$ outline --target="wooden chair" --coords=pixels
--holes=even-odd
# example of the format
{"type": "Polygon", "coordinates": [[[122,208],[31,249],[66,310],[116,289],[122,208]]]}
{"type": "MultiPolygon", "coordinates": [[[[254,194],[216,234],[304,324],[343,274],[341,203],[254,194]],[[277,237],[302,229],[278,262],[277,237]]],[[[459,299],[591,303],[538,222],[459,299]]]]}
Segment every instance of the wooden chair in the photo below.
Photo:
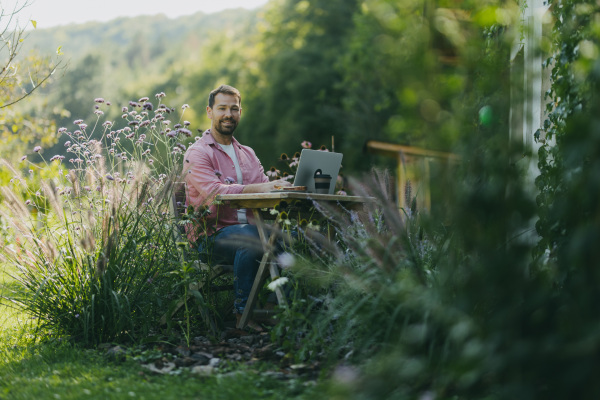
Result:
{"type": "MultiPolygon", "coordinates": [[[[208,274],[203,281],[190,283],[187,296],[183,296],[160,318],[160,324],[163,325],[177,313],[193,295],[193,292],[200,291],[210,285],[209,290],[217,291],[228,290],[233,290],[233,285],[217,286],[213,284],[216,279],[228,274],[233,275],[233,266],[217,264],[212,265],[194,259],[193,263],[196,268],[208,274]]],[[[169,212],[174,221],[179,222],[182,215],[185,211],[184,207],[185,203],[185,183],[181,182],[175,182],[169,204],[169,212]]],[[[190,262],[187,248],[190,244],[187,238],[184,226],[176,223],[176,227],[173,231],[175,242],[183,248],[180,254],[180,262],[190,262]]],[[[206,323],[214,329],[214,321],[210,317],[206,309],[200,305],[199,310],[206,323]]]]}
{"type": "MultiPolygon", "coordinates": [[[[217,264],[211,265],[195,259],[193,262],[196,268],[207,273],[207,277],[203,281],[190,283],[187,296],[183,296],[160,318],[160,324],[165,325],[185,304],[193,296],[193,292],[205,289],[214,291],[233,290],[233,285],[214,285],[215,280],[226,275],[233,275],[233,265],[227,265],[217,264]]],[[[169,205],[169,212],[174,221],[178,222],[185,211],[185,183],[181,182],[175,182],[169,205]]],[[[175,236],[175,242],[185,247],[189,246],[184,226],[177,223],[173,233],[175,236]]],[[[251,301],[251,307],[248,311],[255,316],[260,316],[261,318],[270,317],[277,313],[273,310],[253,308],[254,301],[251,301]]],[[[214,321],[210,316],[207,309],[200,304],[198,308],[204,320],[213,331],[216,331],[214,321]]],[[[266,276],[262,273],[258,273],[255,279],[251,296],[255,300],[257,296],[256,290],[263,285],[266,276]]],[[[189,262],[187,249],[184,249],[180,254],[181,262],[189,262]]],[[[278,292],[277,295],[278,303],[286,302],[279,297],[283,296],[278,292]]],[[[275,274],[274,270],[275,266],[271,265],[271,275],[275,274]]]]}

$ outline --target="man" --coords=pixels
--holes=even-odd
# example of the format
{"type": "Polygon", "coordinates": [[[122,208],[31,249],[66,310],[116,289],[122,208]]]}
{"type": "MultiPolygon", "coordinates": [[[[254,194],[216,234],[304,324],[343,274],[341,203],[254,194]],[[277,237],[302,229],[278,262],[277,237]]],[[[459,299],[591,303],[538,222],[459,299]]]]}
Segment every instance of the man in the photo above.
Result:
{"type": "MultiPolygon", "coordinates": [[[[187,204],[197,209],[205,206],[209,207],[210,213],[204,219],[204,226],[187,230],[190,241],[199,243],[199,251],[203,252],[212,250],[212,261],[233,265],[234,269],[235,312],[238,322],[244,309],[252,287],[263,253],[256,226],[252,224],[252,217],[243,210],[238,210],[222,205],[215,205],[211,203],[217,194],[262,193],[272,191],[276,186],[291,186],[290,182],[283,180],[269,181],[260,162],[251,148],[240,144],[233,136],[242,114],[240,91],[230,86],[222,85],[210,93],[206,111],[211,123],[210,129],[204,132],[202,137],[187,149],[184,159],[184,171],[187,190],[186,195],[187,204]]],[[[248,326],[260,331],[260,326],[251,321],[248,326]]]]}

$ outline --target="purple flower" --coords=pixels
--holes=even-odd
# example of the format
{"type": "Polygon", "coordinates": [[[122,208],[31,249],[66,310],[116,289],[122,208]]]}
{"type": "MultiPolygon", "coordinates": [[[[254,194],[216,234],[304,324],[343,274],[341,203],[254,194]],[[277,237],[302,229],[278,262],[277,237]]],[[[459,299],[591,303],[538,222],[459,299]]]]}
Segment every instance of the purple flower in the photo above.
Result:
{"type": "Polygon", "coordinates": [[[112,175],[108,174],[105,176],[108,180],[113,181],[114,181],[114,177],[112,175]]]}
{"type": "Polygon", "coordinates": [[[26,200],[25,203],[26,205],[30,205],[31,204],[31,200],[26,200]]]}
{"type": "Polygon", "coordinates": [[[174,129],[178,129],[182,127],[182,125],[180,124],[175,124],[174,127],[174,129]]]}
{"type": "Polygon", "coordinates": [[[183,104],[181,108],[184,110],[190,107],[189,106],[188,104],[187,104],[183,104]]]}
{"type": "Polygon", "coordinates": [[[184,121],[183,125],[185,126],[189,126],[191,123],[188,121],[184,121]]]}
{"type": "Polygon", "coordinates": [[[82,124],[84,121],[82,119],[78,119],[74,121],[73,124],[78,125],[82,124]]]}
{"type": "Polygon", "coordinates": [[[234,178],[230,177],[226,177],[225,179],[225,183],[227,184],[231,184],[235,183],[235,182],[234,178]]]}
{"type": "Polygon", "coordinates": [[[124,106],[123,108],[122,106],[122,112],[124,113],[128,112],[128,108],[124,106]]]}
{"type": "Polygon", "coordinates": [[[106,101],[102,98],[96,98],[94,101],[94,102],[99,103],[103,103],[106,101]]]}
{"type": "Polygon", "coordinates": [[[160,98],[164,97],[167,95],[163,92],[162,92],[155,94],[155,96],[157,99],[160,98]]]}
{"type": "Polygon", "coordinates": [[[62,127],[58,129],[58,133],[64,133],[68,130],[64,127],[62,127]]]}
{"type": "Polygon", "coordinates": [[[130,101],[129,104],[132,107],[138,107],[141,105],[135,102],[131,101],[130,101]]]}
{"type": "Polygon", "coordinates": [[[150,111],[154,110],[153,109],[153,105],[151,103],[148,102],[144,103],[143,108],[144,109],[150,111]]]}
{"type": "Polygon", "coordinates": [[[310,149],[312,147],[312,143],[307,141],[303,141],[301,144],[302,147],[305,148],[310,149]]]}
{"type": "Polygon", "coordinates": [[[26,155],[25,155],[21,157],[20,160],[21,162],[25,160],[27,157],[26,155]]]}
{"type": "Polygon", "coordinates": [[[143,103],[149,100],[149,97],[143,97],[138,100],[139,103],[143,103]]]}
{"type": "Polygon", "coordinates": [[[192,133],[189,129],[184,128],[180,128],[179,130],[178,128],[178,132],[182,133],[186,136],[189,137],[191,137],[192,133]]]}
{"type": "Polygon", "coordinates": [[[33,149],[33,151],[37,153],[41,151],[42,147],[41,149],[41,146],[35,146],[33,149]]]}
{"type": "Polygon", "coordinates": [[[220,177],[222,174],[220,171],[215,169],[214,172],[217,177],[220,177]]]}

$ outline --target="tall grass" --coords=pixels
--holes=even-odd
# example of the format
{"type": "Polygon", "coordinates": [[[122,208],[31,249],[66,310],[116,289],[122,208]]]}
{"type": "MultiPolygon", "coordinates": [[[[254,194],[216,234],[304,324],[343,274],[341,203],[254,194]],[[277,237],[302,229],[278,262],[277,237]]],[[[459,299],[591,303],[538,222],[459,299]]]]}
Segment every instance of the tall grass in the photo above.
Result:
{"type": "Polygon", "coordinates": [[[374,171],[369,183],[359,184],[357,180],[350,186],[353,194],[371,197],[377,200],[367,205],[364,212],[342,210],[316,204],[321,214],[328,215],[328,220],[335,224],[336,242],[319,244],[320,262],[315,263],[297,253],[292,272],[299,282],[296,293],[297,297],[274,332],[275,337],[299,358],[308,358],[325,355],[331,361],[336,361],[341,357],[359,360],[395,342],[402,330],[417,321],[422,322],[428,288],[434,284],[436,277],[436,261],[439,257],[439,252],[431,241],[420,230],[416,215],[411,218],[399,210],[392,199],[392,189],[389,175],[384,171],[374,171]]]}
{"type": "Polygon", "coordinates": [[[104,115],[102,108],[111,106],[102,99],[96,99],[96,121],[91,129],[82,119],[74,121],[75,131],[60,128],[59,133],[69,136],[66,147],[72,158],[56,155],[46,162],[39,147],[33,149],[43,160],[35,165],[24,156],[21,161],[29,167],[28,177],[23,175],[20,168],[4,163],[14,174],[11,185],[0,189],[4,200],[1,214],[8,226],[5,246],[2,251],[3,260],[17,267],[16,280],[24,290],[25,296],[9,296],[13,304],[36,319],[40,327],[56,335],[69,337],[87,344],[118,340],[131,340],[147,334],[167,307],[165,303],[177,284],[176,271],[179,267],[179,252],[173,233],[174,225],[168,212],[168,204],[181,167],[181,155],[186,146],[179,142],[192,135],[185,125],[174,124],[166,118],[176,111],[160,103],[164,94],[158,94],[156,107],[145,97],[122,109],[123,128],[117,130],[114,121],[101,122],[104,115]]]}

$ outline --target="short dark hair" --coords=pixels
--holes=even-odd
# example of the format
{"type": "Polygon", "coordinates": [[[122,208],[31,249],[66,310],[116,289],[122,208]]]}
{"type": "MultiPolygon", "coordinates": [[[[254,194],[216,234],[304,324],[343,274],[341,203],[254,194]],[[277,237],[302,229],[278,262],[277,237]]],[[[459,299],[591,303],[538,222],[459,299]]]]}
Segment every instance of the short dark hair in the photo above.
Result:
{"type": "Polygon", "coordinates": [[[217,88],[211,91],[208,98],[208,105],[212,110],[215,100],[215,96],[220,93],[237,96],[239,103],[240,107],[241,105],[241,95],[238,89],[228,85],[222,85],[217,88]]]}

